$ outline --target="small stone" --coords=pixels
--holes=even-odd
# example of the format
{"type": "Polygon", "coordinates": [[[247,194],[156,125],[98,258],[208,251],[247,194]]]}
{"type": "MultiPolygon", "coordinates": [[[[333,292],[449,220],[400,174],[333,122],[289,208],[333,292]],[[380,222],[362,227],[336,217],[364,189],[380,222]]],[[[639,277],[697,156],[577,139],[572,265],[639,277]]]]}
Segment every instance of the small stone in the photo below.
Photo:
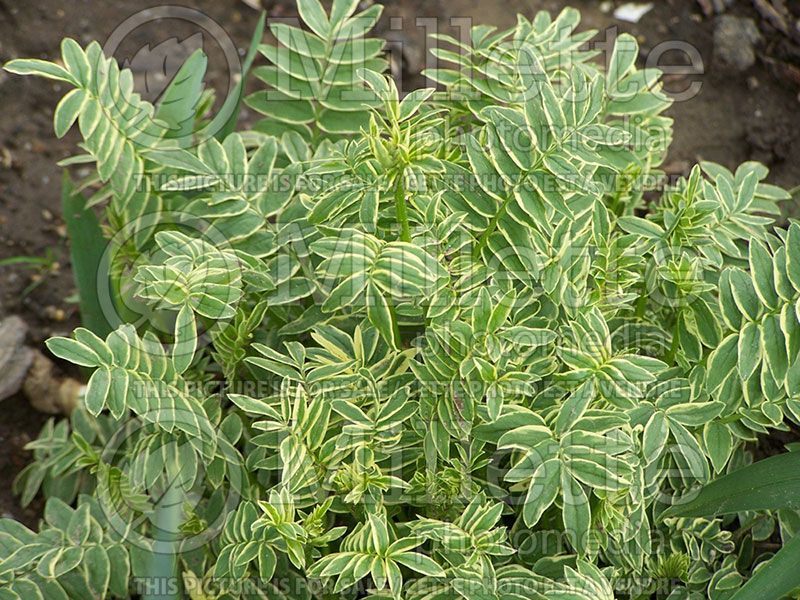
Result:
{"type": "Polygon", "coordinates": [[[10,150],[4,146],[0,146],[0,163],[4,168],[9,169],[13,164],[13,157],[10,150]]]}
{"type": "Polygon", "coordinates": [[[44,308],[44,313],[47,318],[56,322],[62,322],[66,320],[66,313],[63,309],[50,305],[49,305],[44,308]]]}
{"type": "Polygon", "coordinates": [[[760,85],[758,80],[756,76],[751,76],[747,78],[746,82],[748,89],[753,90],[757,89],[760,85]]]}
{"type": "Polygon", "coordinates": [[[714,61],[722,67],[738,72],[743,72],[754,65],[756,60],[754,45],[761,42],[761,36],[753,19],[736,17],[732,15],[722,15],[716,19],[716,24],[713,37],[714,41],[714,61]]]}
{"type": "Polygon", "coordinates": [[[52,221],[53,217],[53,216],[52,212],[47,209],[43,209],[41,213],[42,214],[42,218],[46,221],[52,221]]]}
{"type": "Polygon", "coordinates": [[[613,14],[614,18],[624,21],[634,23],[638,23],[642,17],[650,11],[653,7],[653,3],[637,3],[629,2],[619,6],[615,9],[613,14]]]}
{"type": "Polygon", "coordinates": [[[613,10],[614,6],[613,2],[609,0],[605,0],[600,3],[599,8],[600,11],[605,14],[609,13],[613,10]]]}

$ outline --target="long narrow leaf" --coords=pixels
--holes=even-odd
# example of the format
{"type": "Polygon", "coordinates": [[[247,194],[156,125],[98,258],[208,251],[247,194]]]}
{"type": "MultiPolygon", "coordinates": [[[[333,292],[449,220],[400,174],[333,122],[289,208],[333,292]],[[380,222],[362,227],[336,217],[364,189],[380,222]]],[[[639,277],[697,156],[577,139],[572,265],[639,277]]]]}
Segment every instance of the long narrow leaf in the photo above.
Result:
{"type": "Polygon", "coordinates": [[[238,117],[243,96],[246,76],[255,57],[260,42],[263,36],[266,13],[262,12],[256,27],[246,56],[242,66],[241,76],[239,81],[226,99],[221,109],[208,126],[218,140],[223,140],[233,131],[238,117]]]}
{"type": "Polygon", "coordinates": [[[800,534],[796,536],[788,543],[772,558],[754,574],[750,579],[730,600],[778,600],[784,597],[800,585],[800,571],[797,567],[800,563],[800,534]]]}
{"type": "Polygon", "coordinates": [[[662,518],[671,517],[701,517],[755,510],[775,510],[783,508],[795,510],[800,508],[800,452],[792,452],[768,458],[722,477],[703,487],[696,497],[687,502],[674,505],[662,513],[662,518]]]}
{"type": "Polygon", "coordinates": [[[72,267],[79,294],[81,315],[83,325],[100,337],[104,337],[112,330],[103,313],[98,294],[99,286],[109,286],[109,275],[100,262],[105,250],[106,242],[96,216],[92,210],[86,207],[86,199],[82,194],[76,193],[73,183],[65,169],[62,179],[62,208],[70,242],[70,252],[72,267]]]}

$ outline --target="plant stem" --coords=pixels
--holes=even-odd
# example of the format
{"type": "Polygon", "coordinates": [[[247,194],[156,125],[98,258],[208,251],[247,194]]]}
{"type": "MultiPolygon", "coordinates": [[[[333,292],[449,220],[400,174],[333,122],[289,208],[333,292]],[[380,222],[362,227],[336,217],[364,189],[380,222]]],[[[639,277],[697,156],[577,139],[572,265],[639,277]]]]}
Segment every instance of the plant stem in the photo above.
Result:
{"type": "Polygon", "coordinates": [[[406,199],[405,201],[404,171],[399,172],[395,185],[394,196],[397,222],[401,227],[401,240],[405,242],[411,242],[411,238],[407,212],[406,199]]]}
{"type": "Polygon", "coordinates": [[[638,318],[643,318],[646,310],[647,302],[646,284],[643,279],[639,297],[636,304],[635,315],[638,318]]]}
{"type": "Polygon", "coordinates": [[[663,361],[669,365],[673,362],[678,349],[679,343],[679,333],[678,326],[680,322],[681,313],[679,311],[677,318],[674,329],[670,348],[663,361]]]}
{"type": "Polygon", "coordinates": [[[398,349],[402,348],[402,344],[400,332],[395,308],[391,298],[388,296],[386,296],[386,300],[391,317],[393,330],[394,335],[398,349]]]}
{"type": "Polygon", "coordinates": [[[513,196],[509,195],[503,202],[495,215],[493,216],[488,225],[479,239],[477,244],[473,252],[473,258],[478,258],[482,250],[486,245],[490,236],[495,230],[500,218],[505,214],[507,207],[513,196]]]}
{"type": "Polygon", "coordinates": [[[767,518],[767,515],[759,515],[741,525],[737,530],[733,532],[733,539],[738,540],[741,536],[745,534],[756,525],[767,518]]]}
{"type": "Polygon", "coordinates": [[[174,585],[179,575],[177,559],[179,544],[177,532],[181,517],[183,494],[180,488],[174,484],[169,485],[157,507],[153,520],[153,535],[154,541],[147,573],[148,586],[142,596],[143,600],[175,600],[179,599],[178,590],[174,585]]]}

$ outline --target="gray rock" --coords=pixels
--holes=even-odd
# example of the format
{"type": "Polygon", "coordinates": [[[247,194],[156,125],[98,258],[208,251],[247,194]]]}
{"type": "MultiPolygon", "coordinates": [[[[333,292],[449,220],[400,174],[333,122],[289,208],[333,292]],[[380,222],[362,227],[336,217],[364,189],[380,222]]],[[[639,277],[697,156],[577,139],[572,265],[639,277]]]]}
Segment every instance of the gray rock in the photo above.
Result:
{"type": "Polygon", "coordinates": [[[18,316],[12,316],[0,321],[0,401],[16,393],[21,387],[34,358],[33,353],[30,349],[24,346],[26,334],[28,329],[27,325],[18,316]]]}
{"type": "Polygon", "coordinates": [[[714,34],[714,62],[720,66],[738,72],[745,71],[754,65],[756,60],[754,46],[761,43],[762,39],[756,23],[751,19],[738,17],[731,15],[717,16],[714,34]]]}

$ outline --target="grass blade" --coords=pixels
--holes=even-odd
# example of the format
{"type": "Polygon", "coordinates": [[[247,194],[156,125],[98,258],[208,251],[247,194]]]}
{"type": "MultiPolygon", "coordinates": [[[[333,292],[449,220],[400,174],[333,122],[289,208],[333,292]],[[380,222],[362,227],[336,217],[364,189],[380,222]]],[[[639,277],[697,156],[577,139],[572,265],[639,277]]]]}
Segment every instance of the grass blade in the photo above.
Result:
{"type": "Polygon", "coordinates": [[[262,12],[253,35],[247,54],[243,63],[240,80],[226,99],[221,109],[208,126],[216,138],[221,141],[233,132],[238,117],[243,96],[246,76],[255,57],[258,46],[263,36],[266,13],[262,12]]]}
{"type": "Polygon", "coordinates": [[[672,506],[662,513],[661,518],[676,517],[701,517],[755,510],[775,510],[784,508],[795,510],[800,509],[800,452],[791,452],[771,457],[724,476],[704,486],[698,494],[689,501],[672,506]]]}
{"type": "Polygon", "coordinates": [[[70,242],[70,253],[72,268],[79,294],[82,325],[103,339],[112,330],[103,313],[98,295],[98,285],[108,285],[109,273],[101,269],[101,259],[105,250],[106,243],[97,218],[92,210],[86,208],[86,198],[81,194],[76,192],[73,183],[65,169],[62,179],[62,209],[70,242]]]}
{"type": "Polygon", "coordinates": [[[737,591],[731,600],[778,600],[788,595],[791,591],[800,586],[800,571],[797,567],[800,563],[800,535],[795,535],[782,549],[753,575],[741,589],[737,591]]]}

